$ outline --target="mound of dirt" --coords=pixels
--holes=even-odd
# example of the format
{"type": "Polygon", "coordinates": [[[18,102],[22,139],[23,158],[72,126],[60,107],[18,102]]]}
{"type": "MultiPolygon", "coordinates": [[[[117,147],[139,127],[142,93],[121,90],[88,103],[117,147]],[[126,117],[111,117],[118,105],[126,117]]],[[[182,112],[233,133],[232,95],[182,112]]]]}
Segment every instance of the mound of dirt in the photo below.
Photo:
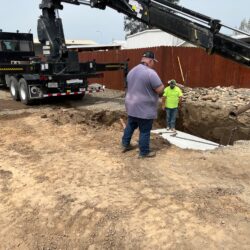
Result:
{"type": "Polygon", "coordinates": [[[51,113],[46,113],[42,115],[41,114],[41,118],[46,118],[52,122],[53,123],[58,125],[73,124],[84,124],[92,126],[110,126],[118,122],[120,118],[125,118],[125,113],[121,111],[108,111],[104,110],[98,111],[97,112],[92,110],[63,110],[64,109],[51,113]]]}

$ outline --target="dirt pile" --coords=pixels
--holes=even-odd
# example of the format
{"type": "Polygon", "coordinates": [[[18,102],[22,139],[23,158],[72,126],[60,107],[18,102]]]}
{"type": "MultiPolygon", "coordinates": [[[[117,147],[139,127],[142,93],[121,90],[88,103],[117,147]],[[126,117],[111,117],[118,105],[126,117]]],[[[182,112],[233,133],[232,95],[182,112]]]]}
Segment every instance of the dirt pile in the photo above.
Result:
{"type": "Polygon", "coordinates": [[[49,120],[55,124],[59,125],[72,124],[84,124],[89,125],[93,127],[102,126],[110,126],[119,122],[120,118],[125,118],[125,113],[121,111],[106,111],[104,110],[95,112],[92,110],[69,110],[59,109],[59,110],[52,113],[51,112],[42,114],[41,118],[47,119],[49,120]]]}
{"type": "Polygon", "coordinates": [[[219,86],[215,88],[185,88],[184,90],[183,105],[181,109],[178,126],[192,134],[224,144],[228,144],[231,136],[231,140],[250,140],[250,110],[242,114],[236,119],[229,118],[229,112],[250,103],[250,89],[235,89],[232,87],[221,87],[219,86]],[[231,131],[236,128],[234,136],[231,131]]]}
{"type": "MultiPolygon", "coordinates": [[[[116,131],[123,132],[123,125],[126,121],[127,117],[125,111],[109,111],[101,110],[103,111],[86,110],[62,109],[58,109],[53,112],[44,112],[40,117],[57,126],[73,125],[77,125],[79,130],[86,131],[91,128],[97,130],[107,130],[115,132],[116,131]]],[[[151,147],[155,150],[160,150],[161,148],[170,146],[170,143],[157,134],[151,134],[151,147]]],[[[135,131],[135,137],[138,137],[138,131],[135,131]]],[[[156,122],[155,127],[159,126],[156,122]]],[[[134,143],[137,144],[137,141],[134,143]]]]}

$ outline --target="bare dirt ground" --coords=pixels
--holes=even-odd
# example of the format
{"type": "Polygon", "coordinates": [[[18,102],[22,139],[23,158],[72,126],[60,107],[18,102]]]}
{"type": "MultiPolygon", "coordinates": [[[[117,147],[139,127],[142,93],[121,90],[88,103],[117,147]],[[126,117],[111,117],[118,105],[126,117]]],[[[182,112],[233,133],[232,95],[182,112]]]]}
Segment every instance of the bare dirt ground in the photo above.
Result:
{"type": "MultiPolygon", "coordinates": [[[[0,189],[0,249],[137,249],[250,249],[250,142],[243,142],[213,151],[204,152],[179,149],[156,137],[152,138],[152,146],[157,152],[157,157],[150,159],[137,159],[137,149],[121,154],[119,146],[123,128],[118,119],[124,115],[123,92],[112,92],[108,97],[104,94],[92,97],[87,97],[77,102],[67,100],[47,101],[39,105],[28,107],[11,100],[7,91],[0,91],[0,189]]],[[[134,144],[138,137],[134,136],[134,144]]]]}

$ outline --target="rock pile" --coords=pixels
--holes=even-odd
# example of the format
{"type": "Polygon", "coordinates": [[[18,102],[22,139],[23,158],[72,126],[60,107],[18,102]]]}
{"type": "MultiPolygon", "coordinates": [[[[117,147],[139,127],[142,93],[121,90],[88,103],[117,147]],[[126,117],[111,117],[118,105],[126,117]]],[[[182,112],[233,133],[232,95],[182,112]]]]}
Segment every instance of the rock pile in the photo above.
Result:
{"type": "Polygon", "coordinates": [[[235,89],[232,87],[222,87],[218,86],[214,88],[185,88],[183,89],[184,95],[183,99],[189,101],[210,101],[213,103],[217,103],[217,105],[222,105],[231,106],[231,108],[236,108],[240,106],[246,105],[250,100],[250,89],[235,89]]]}
{"type": "Polygon", "coordinates": [[[218,86],[214,88],[183,88],[183,103],[180,114],[180,118],[177,125],[187,132],[224,144],[228,144],[236,140],[250,140],[250,110],[243,113],[235,119],[229,116],[230,111],[234,111],[250,102],[250,89],[235,89],[232,87],[222,87],[218,86]]]}

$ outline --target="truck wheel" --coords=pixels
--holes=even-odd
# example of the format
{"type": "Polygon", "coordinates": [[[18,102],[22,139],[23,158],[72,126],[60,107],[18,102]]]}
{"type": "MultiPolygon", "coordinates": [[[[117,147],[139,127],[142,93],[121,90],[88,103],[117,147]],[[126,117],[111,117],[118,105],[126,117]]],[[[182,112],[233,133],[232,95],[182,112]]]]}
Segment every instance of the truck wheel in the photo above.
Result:
{"type": "Polygon", "coordinates": [[[20,99],[19,93],[18,82],[16,78],[12,76],[10,78],[10,82],[9,86],[11,97],[12,95],[13,100],[19,101],[20,99]]]}
{"type": "Polygon", "coordinates": [[[29,95],[27,81],[23,78],[22,77],[19,81],[19,91],[20,99],[22,103],[27,105],[30,104],[31,104],[31,100],[29,99],[29,95]]]}

